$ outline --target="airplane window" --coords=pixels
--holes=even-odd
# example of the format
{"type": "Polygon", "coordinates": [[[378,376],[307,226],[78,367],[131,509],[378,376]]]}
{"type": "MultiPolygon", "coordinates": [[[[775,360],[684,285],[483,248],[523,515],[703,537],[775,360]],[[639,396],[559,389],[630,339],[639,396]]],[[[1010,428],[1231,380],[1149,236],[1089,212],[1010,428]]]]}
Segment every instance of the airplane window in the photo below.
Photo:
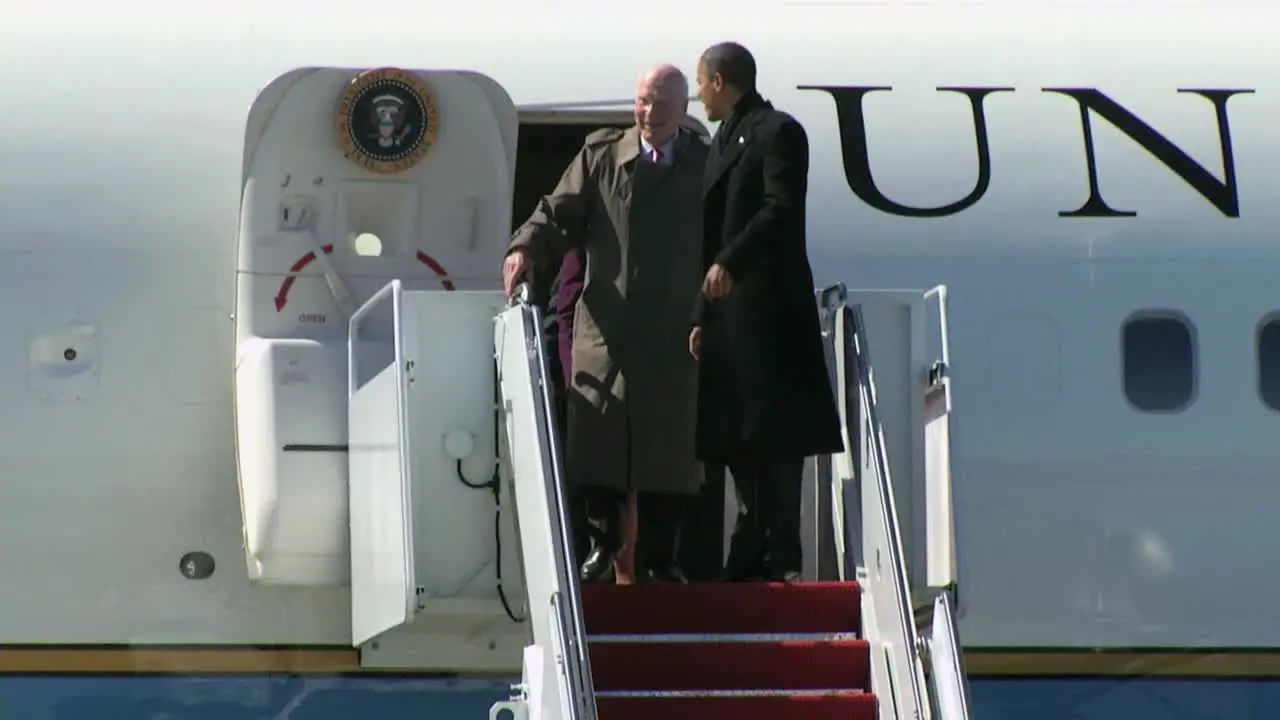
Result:
{"type": "Polygon", "coordinates": [[[1271,409],[1280,411],[1280,317],[1273,317],[1268,319],[1259,327],[1257,339],[1259,393],[1264,403],[1271,409]]]}
{"type": "Polygon", "coordinates": [[[1194,344],[1191,327],[1184,319],[1167,315],[1160,317],[1145,316],[1129,319],[1122,329],[1124,390],[1129,402],[1142,412],[1171,412],[1183,409],[1193,401],[1196,373],[1194,344]]]}

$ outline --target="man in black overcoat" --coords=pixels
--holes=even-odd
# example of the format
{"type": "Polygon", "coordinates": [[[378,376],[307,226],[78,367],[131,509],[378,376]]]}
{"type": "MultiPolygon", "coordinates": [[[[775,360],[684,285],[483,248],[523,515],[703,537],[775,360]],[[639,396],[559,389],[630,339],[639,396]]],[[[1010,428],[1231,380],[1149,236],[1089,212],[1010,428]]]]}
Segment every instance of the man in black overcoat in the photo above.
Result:
{"type": "Polygon", "coordinates": [[[721,122],[706,167],[703,189],[703,284],[693,312],[690,351],[699,361],[697,450],[700,461],[728,465],[744,509],[739,516],[726,569],[727,580],[796,580],[802,566],[800,521],[803,462],[808,456],[841,452],[844,444],[826,367],[812,273],[806,250],[806,203],[809,154],[806,132],[795,118],[776,109],[756,91],[756,64],[749,50],[735,43],[720,43],[703,52],[697,71],[698,94],[709,120],[721,122]]]}

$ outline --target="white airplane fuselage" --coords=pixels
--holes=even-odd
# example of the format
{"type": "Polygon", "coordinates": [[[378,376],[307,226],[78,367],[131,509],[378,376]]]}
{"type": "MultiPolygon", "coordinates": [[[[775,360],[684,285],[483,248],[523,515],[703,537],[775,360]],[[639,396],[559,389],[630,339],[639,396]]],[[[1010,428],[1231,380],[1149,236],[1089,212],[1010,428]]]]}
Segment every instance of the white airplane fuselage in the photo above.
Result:
{"type": "Polygon", "coordinates": [[[1279,416],[1280,346],[1265,330],[1280,306],[1275,279],[1280,270],[1280,53],[1271,39],[1277,10],[1244,2],[1021,4],[801,5],[755,10],[687,10],[678,27],[636,28],[605,8],[457,8],[431,13],[412,3],[389,1],[376,18],[298,7],[143,10],[141,0],[93,20],[34,15],[0,23],[0,349],[6,412],[0,440],[0,570],[7,579],[0,611],[0,644],[342,647],[350,620],[342,588],[258,587],[245,578],[232,403],[236,246],[247,112],[260,88],[300,66],[475,69],[495,78],[519,104],[627,96],[637,73],[654,62],[674,61],[691,75],[703,46],[731,37],[754,50],[763,95],[804,123],[810,138],[809,254],[818,282],[880,288],[948,287],[955,401],[952,447],[965,646],[971,649],[1276,649],[1275,596],[1280,587],[1265,549],[1275,543],[1279,416]],[[180,556],[207,551],[218,563],[208,580],[191,582],[177,570],[180,556]],[[68,332],[82,344],[74,359],[61,355],[68,332]],[[485,13],[506,16],[496,30],[485,13]]]}

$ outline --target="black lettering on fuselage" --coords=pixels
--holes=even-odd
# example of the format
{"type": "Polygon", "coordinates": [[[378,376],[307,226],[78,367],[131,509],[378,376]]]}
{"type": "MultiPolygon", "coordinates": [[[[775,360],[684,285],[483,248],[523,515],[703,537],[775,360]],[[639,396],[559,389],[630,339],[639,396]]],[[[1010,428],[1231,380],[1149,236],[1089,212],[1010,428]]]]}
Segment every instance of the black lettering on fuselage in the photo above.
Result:
{"type": "Polygon", "coordinates": [[[1181,89],[1177,92],[1195,94],[1210,101],[1215,109],[1224,174],[1221,180],[1150,125],[1097,89],[1087,88],[1044,88],[1042,92],[1066,95],[1076,101],[1080,114],[1089,183],[1089,198],[1076,210],[1058,212],[1060,217],[1137,217],[1137,211],[1117,211],[1107,204],[1100,193],[1095,149],[1091,120],[1091,111],[1122,132],[1178,176],[1224,215],[1233,218],[1239,218],[1239,202],[1226,102],[1234,95],[1252,93],[1252,90],[1230,89],[1181,89]]]}
{"type": "Polygon", "coordinates": [[[988,131],[985,119],[984,101],[988,95],[999,92],[1012,92],[1014,88],[996,87],[938,87],[937,91],[960,93],[968,98],[972,111],[978,163],[977,180],[968,195],[947,205],[929,208],[907,206],[888,198],[876,185],[870,166],[868,138],[863,100],[871,92],[892,90],[885,86],[799,86],[803,90],[821,90],[831,95],[835,102],[842,150],[842,160],[847,184],[853,193],[869,205],[886,213],[905,217],[936,218],[960,213],[977,203],[987,193],[991,178],[991,163],[988,131]]]}
{"type": "MultiPolygon", "coordinates": [[[[1221,180],[1145,121],[1097,89],[1089,88],[1044,88],[1043,92],[1065,95],[1075,100],[1080,114],[1090,195],[1080,208],[1059,213],[1060,217],[1136,217],[1137,211],[1116,210],[1107,204],[1100,191],[1091,114],[1096,114],[1123,133],[1174,173],[1227,217],[1239,217],[1238,192],[1226,102],[1233,96],[1255,92],[1242,89],[1185,89],[1178,92],[1195,94],[1210,101],[1215,108],[1224,173],[1221,180]]],[[[803,85],[797,89],[824,91],[835,100],[846,182],[852,192],[870,206],[886,213],[903,217],[934,218],[958,214],[975,205],[988,191],[992,172],[988,131],[985,115],[985,100],[990,94],[1014,91],[1007,87],[938,87],[937,91],[963,94],[970,102],[978,164],[978,178],[968,195],[949,204],[936,207],[913,207],[891,200],[876,185],[870,166],[868,136],[865,119],[864,98],[872,92],[893,90],[888,86],[829,86],[803,85]]]]}

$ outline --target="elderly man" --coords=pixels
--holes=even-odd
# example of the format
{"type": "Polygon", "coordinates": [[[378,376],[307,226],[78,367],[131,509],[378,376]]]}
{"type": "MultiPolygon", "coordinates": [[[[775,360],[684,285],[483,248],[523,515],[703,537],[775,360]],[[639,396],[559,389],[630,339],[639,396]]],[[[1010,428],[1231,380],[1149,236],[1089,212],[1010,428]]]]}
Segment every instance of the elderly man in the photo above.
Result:
{"type": "Polygon", "coordinates": [[[697,294],[701,275],[701,184],[708,151],[704,138],[684,129],[689,85],[681,72],[668,64],[646,71],[636,87],[634,127],[602,130],[590,134],[556,186],[515,234],[502,269],[507,292],[546,258],[556,258],[579,246],[587,256],[583,290],[576,304],[570,358],[572,378],[567,398],[566,469],[571,487],[585,496],[594,544],[581,565],[584,580],[604,578],[623,545],[627,495],[638,492],[639,524],[636,570],[641,580],[682,581],[675,557],[677,535],[685,500],[697,492],[703,474],[694,456],[696,413],[696,366],[686,350],[689,301],[697,294]]]}

